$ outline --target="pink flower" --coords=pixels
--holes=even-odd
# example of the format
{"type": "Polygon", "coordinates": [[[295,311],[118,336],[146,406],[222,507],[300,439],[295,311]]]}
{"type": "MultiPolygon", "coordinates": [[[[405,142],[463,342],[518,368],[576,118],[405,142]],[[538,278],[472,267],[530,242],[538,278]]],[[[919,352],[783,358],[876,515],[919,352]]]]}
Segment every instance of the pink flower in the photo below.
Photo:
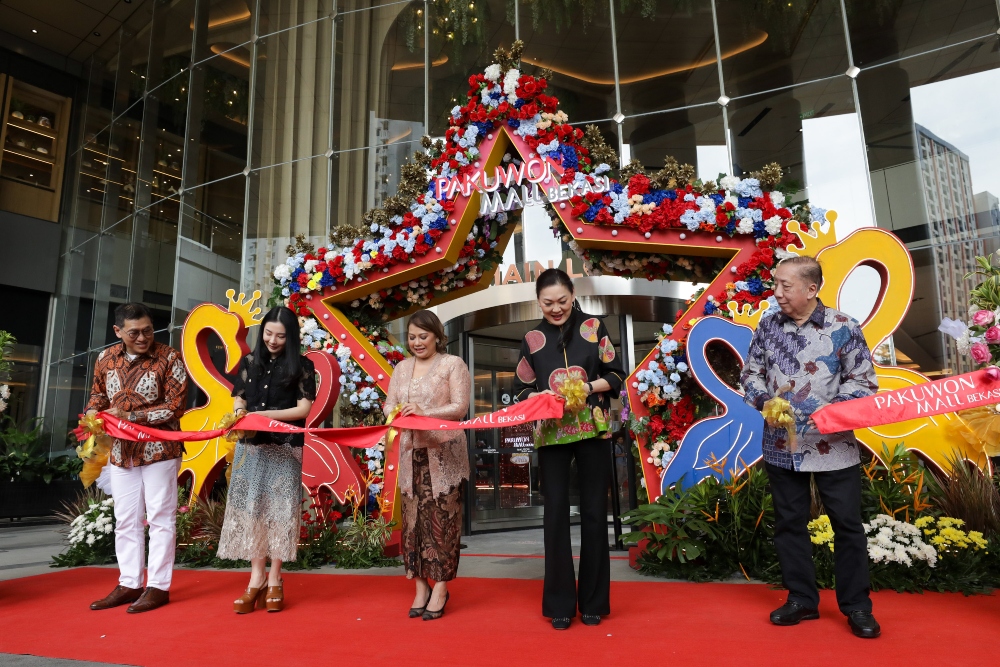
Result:
{"type": "Polygon", "coordinates": [[[994,319],[994,315],[992,311],[988,310],[979,310],[972,316],[972,323],[976,326],[985,326],[992,323],[994,319]]]}
{"type": "Polygon", "coordinates": [[[183,514],[187,513],[190,509],[189,506],[185,505],[178,508],[178,513],[183,514]]]}
{"type": "Polygon", "coordinates": [[[1000,380],[1000,368],[994,365],[992,365],[985,368],[986,375],[990,380],[995,381],[1000,380]]]}
{"type": "Polygon", "coordinates": [[[995,325],[986,330],[984,337],[987,344],[995,344],[1000,343],[1000,326],[995,325]]]}
{"type": "Polygon", "coordinates": [[[970,352],[973,359],[977,364],[982,364],[990,361],[992,357],[988,347],[985,343],[978,342],[971,345],[970,352]]]}

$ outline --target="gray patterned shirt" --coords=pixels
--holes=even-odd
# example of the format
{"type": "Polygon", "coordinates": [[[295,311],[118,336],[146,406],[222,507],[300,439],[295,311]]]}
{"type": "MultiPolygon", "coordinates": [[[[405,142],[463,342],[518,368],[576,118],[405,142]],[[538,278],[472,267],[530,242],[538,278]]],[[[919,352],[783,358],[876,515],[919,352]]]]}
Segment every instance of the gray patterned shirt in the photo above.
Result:
{"type": "Polygon", "coordinates": [[[791,451],[785,430],[765,425],[762,448],[765,461],[774,466],[806,472],[838,470],[860,463],[858,447],[853,431],[822,435],[809,422],[811,414],[826,404],[874,395],[878,387],[870,351],[858,322],[844,313],[824,305],[820,302],[808,320],[801,327],[783,313],[764,317],[753,335],[748,356],[741,375],[741,383],[745,391],[745,402],[758,409],[782,387],[791,387],[781,395],[791,403],[796,422],[796,451],[791,451]]]}

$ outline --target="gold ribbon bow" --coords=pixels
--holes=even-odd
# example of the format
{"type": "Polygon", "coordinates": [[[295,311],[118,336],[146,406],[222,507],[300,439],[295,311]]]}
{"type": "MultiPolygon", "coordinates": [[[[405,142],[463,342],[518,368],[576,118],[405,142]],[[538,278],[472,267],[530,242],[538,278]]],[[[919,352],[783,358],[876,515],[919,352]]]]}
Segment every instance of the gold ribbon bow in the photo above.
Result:
{"type": "MultiPolygon", "coordinates": [[[[390,425],[399,414],[403,405],[399,404],[394,407],[387,416],[385,424],[390,425]]],[[[390,427],[386,436],[386,444],[387,448],[393,441],[398,433],[398,429],[390,427]]]]}
{"type": "Polygon", "coordinates": [[[77,456],[84,461],[79,476],[84,488],[91,486],[100,475],[102,469],[107,463],[113,439],[105,432],[103,419],[88,415],[83,415],[78,422],[79,430],[90,434],[85,441],[76,447],[77,456]]]}
{"type": "Polygon", "coordinates": [[[995,405],[987,405],[958,412],[958,419],[949,420],[947,429],[958,434],[976,449],[980,449],[985,455],[991,457],[1000,456],[1000,412],[995,405]]]}
{"type": "Polygon", "coordinates": [[[231,475],[234,468],[233,464],[235,452],[235,445],[240,439],[251,438],[256,434],[256,431],[233,430],[232,427],[237,421],[247,414],[245,410],[237,410],[237,411],[225,414],[216,425],[216,429],[225,429],[228,431],[221,440],[222,445],[225,452],[225,459],[229,465],[227,466],[226,475],[227,482],[231,481],[231,475]]]}
{"type": "Polygon", "coordinates": [[[788,438],[790,452],[796,452],[795,418],[789,401],[779,396],[791,388],[786,386],[780,389],[777,395],[765,402],[761,412],[767,424],[776,428],[784,428],[788,438]]]}
{"type": "Polygon", "coordinates": [[[578,371],[569,371],[566,378],[562,383],[558,390],[560,395],[565,399],[565,409],[570,412],[578,412],[586,407],[588,394],[586,388],[586,381],[582,374],[578,371]]]}

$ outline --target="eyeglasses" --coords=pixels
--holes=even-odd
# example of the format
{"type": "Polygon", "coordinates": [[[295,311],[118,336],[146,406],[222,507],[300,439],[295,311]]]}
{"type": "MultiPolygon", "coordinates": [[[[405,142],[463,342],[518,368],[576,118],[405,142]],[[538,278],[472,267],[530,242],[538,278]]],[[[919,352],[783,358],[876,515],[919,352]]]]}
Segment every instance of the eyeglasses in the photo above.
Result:
{"type": "Polygon", "coordinates": [[[140,335],[145,339],[149,339],[153,337],[154,331],[152,327],[148,327],[141,330],[127,330],[121,333],[131,341],[135,341],[140,335]]]}

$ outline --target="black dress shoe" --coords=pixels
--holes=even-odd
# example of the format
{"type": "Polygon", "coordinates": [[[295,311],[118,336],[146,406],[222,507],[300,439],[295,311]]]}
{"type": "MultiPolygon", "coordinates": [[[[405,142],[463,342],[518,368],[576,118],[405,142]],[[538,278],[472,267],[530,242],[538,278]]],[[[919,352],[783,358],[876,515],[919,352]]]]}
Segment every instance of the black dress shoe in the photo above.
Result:
{"type": "Polygon", "coordinates": [[[855,636],[863,638],[876,638],[880,636],[880,627],[878,623],[871,612],[863,611],[853,611],[848,614],[848,622],[855,636]]]}
{"type": "Polygon", "coordinates": [[[788,626],[795,625],[804,620],[814,620],[819,618],[819,614],[817,609],[809,609],[794,602],[788,602],[770,614],[770,620],[773,624],[781,626],[788,626]]]}
{"type": "Polygon", "coordinates": [[[582,624],[590,626],[595,626],[600,625],[601,619],[600,615],[594,614],[583,614],[581,616],[582,624]]]}
{"type": "Polygon", "coordinates": [[[557,630],[564,630],[569,628],[573,619],[566,617],[561,618],[553,618],[551,621],[553,628],[557,630]]]}

